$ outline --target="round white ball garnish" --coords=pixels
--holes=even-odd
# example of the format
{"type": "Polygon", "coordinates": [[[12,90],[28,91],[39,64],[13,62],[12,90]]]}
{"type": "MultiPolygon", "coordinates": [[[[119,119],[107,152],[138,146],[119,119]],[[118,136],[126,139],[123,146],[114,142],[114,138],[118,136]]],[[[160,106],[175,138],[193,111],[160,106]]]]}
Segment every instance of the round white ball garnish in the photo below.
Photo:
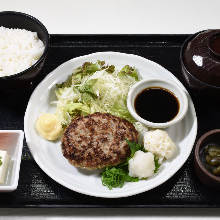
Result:
{"type": "Polygon", "coordinates": [[[144,138],[144,147],[147,151],[151,152],[156,155],[161,159],[170,159],[175,155],[177,151],[177,147],[176,146],[166,131],[158,129],[150,131],[149,131],[145,133],[144,138]]]}
{"type": "Polygon", "coordinates": [[[154,174],[155,166],[154,159],[154,155],[150,152],[145,153],[145,152],[138,150],[134,155],[129,161],[129,175],[133,177],[144,178],[146,178],[151,176],[154,174]]]}

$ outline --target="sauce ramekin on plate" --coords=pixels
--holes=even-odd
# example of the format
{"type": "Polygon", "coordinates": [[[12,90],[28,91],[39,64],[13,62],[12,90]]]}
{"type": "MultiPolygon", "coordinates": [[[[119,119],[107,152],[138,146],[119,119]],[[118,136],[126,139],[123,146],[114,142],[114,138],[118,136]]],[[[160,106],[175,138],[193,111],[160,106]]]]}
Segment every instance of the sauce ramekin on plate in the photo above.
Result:
{"type": "MultiPolygon", "coordinates": [[[[156,128],[165,128],[175,124],[181,120],[182,120],[186,113],[188,108],[188,99],[186,94],[183,89],[173,82],[170,81],[168,82],[164,80],[158,79],[154,78],[156,79],[150,79],[142,80],[134,85],[129,91],[127,99],[127,106],[130,113],[136,120],[140,122],[149,127],[156,128]],[[137,98],[143,91],[148,89],[160,89],[167,92],[177,100],[178,110],[174,116],[174,117],[167,121],[159,122],[151,121],[147,119],[140,116],[137,111],[135,104],[137,98]]],[[[161,98],[160,100],[154,99],[156,100],[151,100],[151,103],[143,103],[141,107],[146,108],[141,111],[146,111],[148,110],[148,106],[155,104],[156,102],[161,102],[161,98]]],[[[164,107],[165,107],[163,104],[157,103],[157,104],[159,104],[158,114],[158,118],[160,113],[160,112],[164,114],[165,113],[169,114],[164,107]]],[[[168,110],[170,106],[167,106],[168,110]]]]}

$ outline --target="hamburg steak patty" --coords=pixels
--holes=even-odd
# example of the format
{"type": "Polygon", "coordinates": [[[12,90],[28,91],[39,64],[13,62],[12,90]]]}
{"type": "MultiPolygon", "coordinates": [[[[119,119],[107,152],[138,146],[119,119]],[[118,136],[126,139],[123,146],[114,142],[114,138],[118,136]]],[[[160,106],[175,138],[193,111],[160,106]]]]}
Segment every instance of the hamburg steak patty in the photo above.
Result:
{"type": "Polygon", "coordinates": [[[118,164],[124,161],[130,154],[130,150],[126,140],[133,141],[137,142],[138,138],[138,133],[132,124],[126,120],[120,118],[107,113],[98,113],[91,114],[87,116],[78,117],[72,121],[65,131],[62,138],[62,150],[64,157],[66,157],[71,164],[77,167],[85,168],[90,169],[94,169],[103,168],[107,166],[113,166],[118,164]]]}

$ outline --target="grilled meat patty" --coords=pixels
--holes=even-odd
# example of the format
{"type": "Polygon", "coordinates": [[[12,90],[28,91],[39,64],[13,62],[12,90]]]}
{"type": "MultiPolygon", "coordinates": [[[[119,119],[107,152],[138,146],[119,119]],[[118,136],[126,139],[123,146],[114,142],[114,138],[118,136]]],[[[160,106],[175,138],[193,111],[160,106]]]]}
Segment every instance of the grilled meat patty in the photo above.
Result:
{"type": "Polygon", "coordinates": [[[126,120],[120,118],[107,113],[100,113],[99,112],[85,116],[79,117],[73,120],[70,125],[66,129],[62,138],[62,150],[64,157],[66,157],[71,164],[77,167],[85,168],[90,169],[96,169],[103,168],[107,166],[113,166],[117,165],[125,160],[130,154],[130,150],[126,140],[133,141],[137,142],[138,138],[138,133],[132,124],[126,120]]]}

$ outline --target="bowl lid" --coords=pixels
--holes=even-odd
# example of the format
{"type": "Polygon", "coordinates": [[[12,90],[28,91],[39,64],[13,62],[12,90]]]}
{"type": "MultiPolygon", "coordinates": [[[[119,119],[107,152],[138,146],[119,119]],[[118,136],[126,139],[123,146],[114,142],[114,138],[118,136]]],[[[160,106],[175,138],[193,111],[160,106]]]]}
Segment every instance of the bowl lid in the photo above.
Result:
{"type": "Polygon", "coordinates": [[[183,50],[183,61],[185,66],[189,73],[201,81],[215,86],[220,86],[220,28],[215,30],[209,30],[203,31],[197,34],[193,37],[188,40],[183,50]]]}

